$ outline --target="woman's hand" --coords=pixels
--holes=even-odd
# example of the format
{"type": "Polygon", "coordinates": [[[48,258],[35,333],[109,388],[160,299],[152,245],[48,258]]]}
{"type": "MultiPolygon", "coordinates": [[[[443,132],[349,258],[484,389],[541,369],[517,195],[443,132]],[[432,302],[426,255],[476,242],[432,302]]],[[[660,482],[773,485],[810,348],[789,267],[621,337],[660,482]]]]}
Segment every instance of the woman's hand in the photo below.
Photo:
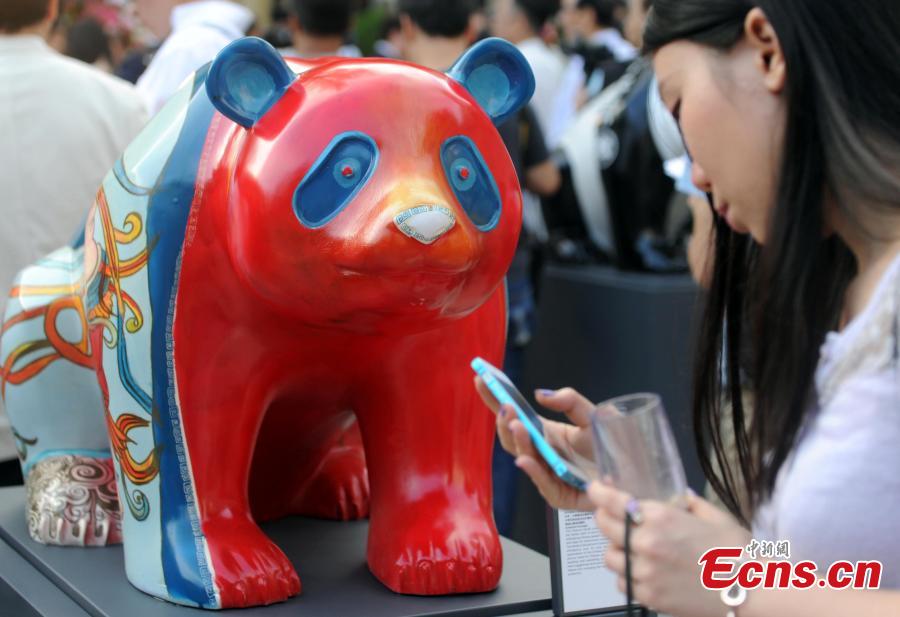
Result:
{"type": "Polygon", "coordinates": [[[641,521],[631,528],[631,566],[634,600],[656,611],[680,617],[721,617],[726,611],[717,591],[707,590],[701,586],[699,557],[713,547],[745,547],[752,537],[732,516],[693,494],[687,497],[688,509],[656,501],[633,501],[629,495],[609,486],[594,482],[588,489],[589,500],[597,507],[595,516],[598,528],[610,541],[606,556],[606,565],[618,575],[619,590],[625,591],[625,566],[624,537],[626,509],[639,510],[641,521]]]}
{"type": "MultiPolygon", "coordinates": [[[[475,379],[476,388],[484,401],[497,415],[497,434],[502,447],[516,458],[516,465],[530,477],[546,501],[554,508],[589,511],[594,509],[587,495],[559,479],[547,465],[535,449],[525,427],[517,417],[515,411],[509,406],[501,407],[480,378],[475,379]]],[[[570,387],[555,391],[542,390],[536,391],[536,399],[542,406],[565,415],[573,424],[553,421],[541,418],[545,438],[563,457],[578,464],[585,472],[594,472],[593,452],[590,431],[590,415],[597,407],[570,387]]],[[[607,413],[617,413],[612,409],[607,413]]]]}

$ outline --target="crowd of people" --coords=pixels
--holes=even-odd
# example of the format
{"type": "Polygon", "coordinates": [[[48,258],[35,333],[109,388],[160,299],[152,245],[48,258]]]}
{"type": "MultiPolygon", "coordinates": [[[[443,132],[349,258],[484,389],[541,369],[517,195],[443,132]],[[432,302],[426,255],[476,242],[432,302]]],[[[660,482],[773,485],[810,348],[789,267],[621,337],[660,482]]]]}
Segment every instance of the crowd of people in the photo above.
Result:
{"type": "MultiPolygon", "coordinates": [[[[524,189],[524,229],[508,277],[510,320],[505,369],[514,381],[521,376],[523,354],[536,326],[536,274],[542,260],[599,261],[634,270],[689,271],[708,292],[694,379],[695,426],[704,470],[727,512],[694,495],[686,508],[635,500],[612,487],[596,484],[586,494],[564,486],[541,464],[523,427],[507,409],[497,409],[500,445],[495,454],[495,518],[501,533],[511,530],[517,473],[524,470],[554,507],[595,510],[598,525],[612,543],[605,561],[625,582],[624,528],[634,522],[631,571],[637,600],[672,615],[718,616],[730,610],[698,583],[697,556],[711,546],[743,546],[753,539],[790,539],[797,555],[818,561],[877,559],[884,565],[883,587],[900,588],[900,555],[892,506],[900,496],[900,291],[900,50],[900,10],[894,0],[493,0],[401,0],[366,8],[354,0],[295,0],[275,3],[265,21],[237,0],[13,0],[0,3],[0,185],[5,195],[0,233],[0,286],[9,286],[18,270],[67,241],[78,229],[104,175],[145,123],[188,77],[230,42],[251,33],[263,37],[286,55],[300,57],[381,55],[445,72],[471,44],[491,35],[514,43],[532,67],[537,85],[531,104],[498,127],[524,189]],[[365,42],[358,27],[363,15],[377,15],[379,36],[365,42]]],[[[900,597],[892,592],[752,592],[737,615],[900,615],[900,597]]],[[[545,421],[545,431],[556,444],[592,457],[586,419],[594,404],[568,389],[538,392],[538,403],[568,416],[568,423],[545,421]]],[[[15,442],[0,419],[2,483],[19,482],[15,442]]]]}

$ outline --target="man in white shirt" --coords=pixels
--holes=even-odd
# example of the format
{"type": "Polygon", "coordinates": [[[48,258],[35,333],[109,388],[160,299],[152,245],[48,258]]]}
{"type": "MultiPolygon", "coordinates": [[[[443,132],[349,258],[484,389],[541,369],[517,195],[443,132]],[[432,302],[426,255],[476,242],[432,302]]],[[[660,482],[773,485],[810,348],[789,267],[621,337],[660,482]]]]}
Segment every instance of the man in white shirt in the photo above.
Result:
{"type": "MultiPolygon", "coordinates": [[[[57,0],[18,0],[0,3],[0,175],[0,205],[0,272],[1,306],[5,306],[7,292],[17,272],[42,256],[66,244],[80,229],[104,175],[146,122],[146,112],[139,96],[130,84],[53,51],[44,41],[57,14],[57,0]]],[[[0,414],[0,460],[5,464],[17,455],[5,414],[0,414]]]]}
{"type": "Polygon", "coordinates": [[[515,44],[529,62],[535,77],[536,87],[531,103],[543,132],[547,147],[552,150],[555,146],[565,127],[565,119],[558,117],[557,108],[561,106],[558,99],[563,77],[567,64],[566,56],[556,47],[548,45],[540,36],[542,31],[559,11],[559,0],[493,0],[491,7],[490,29],[492,34],[515,44]]]}
{"type": "Polygon", "coordinates": [[[215,57],[220,50],[249,31],[255,19],[253,12],[240,4],[224,0],[137,0],[136,5],[139,16],[144,24],[159,37],[167,37],[136,85],[152,116],[158,112],[188,76],[215,57]]]}

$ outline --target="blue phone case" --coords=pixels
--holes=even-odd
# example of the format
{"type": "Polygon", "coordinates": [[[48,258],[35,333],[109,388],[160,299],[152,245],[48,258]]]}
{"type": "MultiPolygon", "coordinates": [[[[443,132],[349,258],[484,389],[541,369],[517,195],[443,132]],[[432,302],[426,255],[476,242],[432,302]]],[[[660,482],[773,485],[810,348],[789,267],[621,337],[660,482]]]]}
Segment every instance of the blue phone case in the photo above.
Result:
{"type": "Polygon", "coordinates": [[[526,429],[536,449],[544,459],[547,464],[560,479],[577,489],[582,491],[586,490],[588,482],[583,473],[572,464],[563,459],[546,440],[543,435],[543,430],[536,412],[529,406],[527,410],[522,408],[509,392],[508,388],[513,389],[524,402],[524,398],[512,385],[508,378],[498,369],[479,356],[471,361],[471,367],[483,381],[494,397],[502,405],[508,405],[513,407],[526,429]],[[508,385],[503,384],[498,380],[497,374],[504,377],[508,385]]]}

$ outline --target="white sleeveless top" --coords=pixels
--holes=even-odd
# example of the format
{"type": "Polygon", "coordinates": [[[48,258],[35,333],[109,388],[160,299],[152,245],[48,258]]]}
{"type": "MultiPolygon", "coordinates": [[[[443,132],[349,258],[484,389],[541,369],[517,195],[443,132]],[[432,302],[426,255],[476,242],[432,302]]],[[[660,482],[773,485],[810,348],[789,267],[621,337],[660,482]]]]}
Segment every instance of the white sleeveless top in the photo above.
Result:
{"type": "Polygon", "coordinates": [[[817,403],[798,438],[798,444],[779,472],[772,498],[758,510],[753,527],[755,540],[790,540],[791,561],[814,560],[822,574],[833,561],[879,560],[883,563],[882,588],[900,588],[900,359],[900,259],[898,255],[883,276],[866,309],[838,333],[829,333],[822,347],[815,377],[817,403]]]}

